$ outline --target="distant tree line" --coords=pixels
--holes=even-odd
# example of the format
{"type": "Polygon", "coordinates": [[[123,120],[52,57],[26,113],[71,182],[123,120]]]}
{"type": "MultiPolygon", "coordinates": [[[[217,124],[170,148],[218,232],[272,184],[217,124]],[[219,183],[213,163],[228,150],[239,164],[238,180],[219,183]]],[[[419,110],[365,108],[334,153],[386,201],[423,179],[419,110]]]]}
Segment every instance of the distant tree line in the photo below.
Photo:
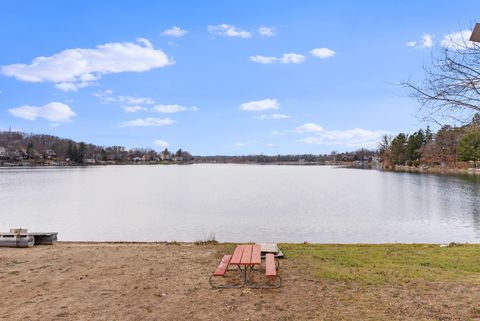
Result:
{"type": "Polygon", "coordinates": [[[335,164],[339,163],[361,161],[370,162],[377,156],[377,152],[373,150],[361,149],[355,151],[338,153],[334,151],[328,154],[300,154],[278,155],[253,155],[231,156],[224,155],[208,156],[195,156],[195,163],[230,163],[253,164],[287,164],[291,163],[312,164],[318,164],[322,165],[327,164],[335,164]]]}
{"type": "Polygon", "coordinates": [[[382,163],[384,168],[393,168],[398,165],[417,166],[438,166],[447,167],[468,166],[480,164],[480,114],[476,114],[468,124],[461,126],[444,125],[435,133],[431,131],[429,127],[417,131],[411,134],[400,133],[395,136],[385,135],[379,145],[378,150],[360,149],[347,152],[339,152],[333,151],[328,154],[251,155],[235,156],[222,155],[210,156],[193,156],[188,152],[181,149],[171,153],[168,149],[158,152],[151,149],[136,148],[128,149],[122,146],[111,146],[107,147],[84,143],[49,135],[28,134],[19,132],[0,131],[0,165],[22,163],[34,165],[108,164],[147,163],[229,163],[252,164],[291,164],[314,165],[342,164],[360,166],[376,166],[382,163]]]}
{"type": "Polygon", "coordinates": [[[143,162],[184,163],[249,163],[262,164],[275,163],[326,164],[339,164],[347,162],[369,162],[377,156],[377,152],[373,150],[361,149],[349,152],[332,152],[328,154],[302,154],[280,155],[261,155],[227,156],[223,155],[213,156],[193,156],[187,151],[180,149],[175,152],[171,152],[167,149],[157,152],[151,149],[136,148],[128,149],[122,146],[99,146],[62,138],[56,136],[39,134],[28,134],[20,132],[0,131],[0,162],[28,162],[33,165],[38,164],[114,164],[143,162]]]}
{"type": "Polygon", "coordinates": [[[39,134],[28,134],[20,132],[0,131],[0,161],[3,163],[10,163],[27,162],[33,165],[38,164],[106,164],[149,162],[165,162],[187,163],[193,161],[192,155],[188,152],[180,149],[175,152],[171,152],[166,149],[159,153],[151,149],[136,148],[128,149],[122,146],[111,146],[107,147],[84,143],[62,138],[56,136],[39,134]]]}

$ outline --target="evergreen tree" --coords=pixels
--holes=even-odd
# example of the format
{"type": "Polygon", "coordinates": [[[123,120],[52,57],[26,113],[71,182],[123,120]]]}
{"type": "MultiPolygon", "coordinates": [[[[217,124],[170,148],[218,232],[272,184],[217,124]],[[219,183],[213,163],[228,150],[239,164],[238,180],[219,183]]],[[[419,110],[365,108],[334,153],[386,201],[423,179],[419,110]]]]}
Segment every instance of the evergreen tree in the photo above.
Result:
{"type": "Polygon", "coordinates": [[[433,134],[429,126],[428,125],[425,131],[425,142],[424,142],[425,144],[433,140],[433,134]]]}
{"type": "Polygon", "coordinates": [[[404,165],[406,160],[406,151],[407,137],[408,136],[403,133],[399,133],[391,142],[391,158],[395,165],[404,165]]]}
{"type": "Polygon", "coordinates": [[[32,142],[30,142],[27,146],[27,155],[28,159],[29,159],[33,158],[34,150],[34,146],[32,142]]]}
{"type": "Polygon", "coordinates": [[[475,113],[475,114],[472,118],[471,124],[475,126],[480,126],[480,113],[475,113]]]}
{"type": "Polygon", "coordinates": [[[67,150],[67,157],[72,161],[78,164],[83,164],[86,149],[86,145],[82,142],[78,144],[72,141],[70,141],[67,150]]]}
{"type": "Polygon", "coordinates": [[[462,138],[459,143],[457,150],[459,159],[463,161],[476,161],[480,160],[480,127],[475,126],[466,133],[462,138]]]}
{"type": "Polygon", "coordinates": [[[406,148],[406,158],[409,163],[409,165],[415,165],[415,163],[418,163],[419,159],[421,156],[422,148],[425,143],[425,135],[422,129],[420,129],[420,130],[409,136],[407,141],[406,148]]]}

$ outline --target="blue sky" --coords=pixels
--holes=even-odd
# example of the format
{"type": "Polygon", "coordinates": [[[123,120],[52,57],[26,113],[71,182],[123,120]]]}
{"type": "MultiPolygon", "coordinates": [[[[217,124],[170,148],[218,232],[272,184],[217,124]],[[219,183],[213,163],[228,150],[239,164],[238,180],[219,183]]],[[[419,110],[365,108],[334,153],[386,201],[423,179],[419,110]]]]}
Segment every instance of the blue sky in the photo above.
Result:
{"type": "Polygon", "coordinates": [[[410,77],[414,80],[422,80],[422,64],[428,64],[432,52],[446,37],[474,26],[479,8],[477,1],[351,1],[173,1],[169,2],[129,1],[1,1],[0,9],[0,128],[51,134],[100,145],[116,145],[190,150],[193,154],[320,153],[376,147],[379,137],[385,133],[412,132],[427,125],[416,118],[417,102],[407,97],[405,91],[394,84],[410,77]]]}

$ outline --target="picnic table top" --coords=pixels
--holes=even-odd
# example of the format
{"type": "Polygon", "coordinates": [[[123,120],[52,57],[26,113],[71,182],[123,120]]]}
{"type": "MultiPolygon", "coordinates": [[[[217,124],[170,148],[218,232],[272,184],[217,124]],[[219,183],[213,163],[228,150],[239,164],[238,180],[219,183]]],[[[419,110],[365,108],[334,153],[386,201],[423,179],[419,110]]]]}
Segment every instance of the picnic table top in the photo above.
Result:
{"type": "Polygon", "coordinates": [[[230,261],[230,264],[243,265],[261,265],[261,245],[238,245],[235,250],[230,261]]]}

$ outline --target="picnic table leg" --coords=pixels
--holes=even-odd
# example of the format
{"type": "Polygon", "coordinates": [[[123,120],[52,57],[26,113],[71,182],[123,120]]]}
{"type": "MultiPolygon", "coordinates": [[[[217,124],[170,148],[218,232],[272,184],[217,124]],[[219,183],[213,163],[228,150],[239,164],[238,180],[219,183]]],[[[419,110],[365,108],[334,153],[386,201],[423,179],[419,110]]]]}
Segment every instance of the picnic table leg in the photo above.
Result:
{"type": "Polygon", "coordinates": [[[280,288],[282,285],[282,278],[278,275],[274,276],[276,277],[269,277],[268,281],[264,283],[252,283],[250,279],[246,279],[246,284],[249,288],[258,289],[269,289],[280,288]],[[270,281],[276,281],[272,284],[269,284],[270,281]]]}
{"type": "MultiPolygon", "coordinates": [[[[260,289],[267,289],[280,288],[282,285],[282,278],[277,274],[278,275],[272,277],[268,277],[268,281],[264,283],[252,283],[251,280],[250,276],[253,270],[254,270],[254,266],[251,266],[248,274],[246,274],[245,283],[249,288],[260,289]],[[272,284],[269,284],[270,282],[271,281],[276,281],[272,284]]],[[[276,269],[278,269],[279,265],[279,261],[277,266],[276,264],[276,269]]],[[[247,272],[247,265],[245,268],[247,272]]]]}
{"type": "Polygon", "coordinates": [[[227,288],[242,288],[246,283],[246,278],[244,274],[240,265],[237,265],[237,268],[239,272],[240,276],[242,280],[242,283],[237,285],[227,285],[229,284],[223,285],[218,285],[214,284],[213,279],[216,278],[213,274],[210,276],[209,280],[209,284],[210,284],[212,288],[218,289],[227,288]]]}
{"type": "Polygon", "coordinates": [[[249,281],[249,276],[251,273],[253,269],[253,266],[244,265],[244,284],[246,285],[249,281]]]}

